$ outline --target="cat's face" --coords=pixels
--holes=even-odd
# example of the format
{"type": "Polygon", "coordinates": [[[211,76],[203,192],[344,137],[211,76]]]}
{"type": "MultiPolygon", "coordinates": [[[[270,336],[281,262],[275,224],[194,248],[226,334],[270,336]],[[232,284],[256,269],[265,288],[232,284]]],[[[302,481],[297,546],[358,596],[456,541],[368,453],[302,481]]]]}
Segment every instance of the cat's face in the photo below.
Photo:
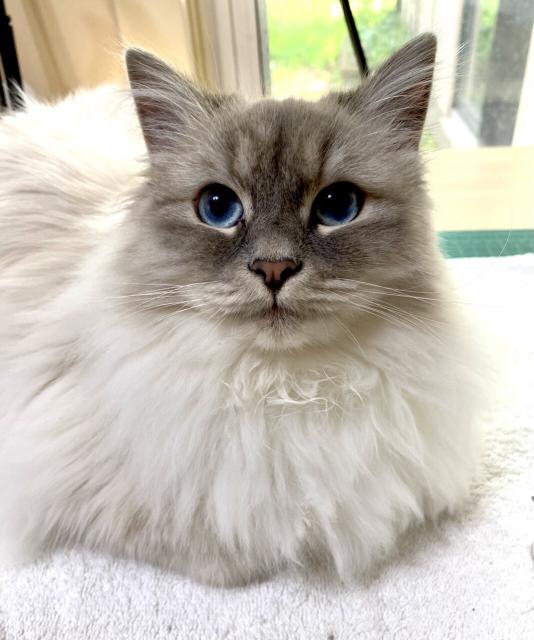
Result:
{"type": "Polygon", "coordinates": [[[299,342],[295,335],[314,324],[324,326],[335,319],[371,311],[384,287],[420,287],[432,270],[435,255],[417,149],[429,97],[435,46],[434,38],[425,36],[410,43],[387,63],[364,87],[351,94],[331,95],[316,103],[265,100],[248,106],[237,99],[205,95],[156,59],[138,50],[129,51],[126,61],[150,160],[150,177],[142,201],[132,216],[132,231],[126,263],[131,282],[139,283],[143,295],[157,290],[155,309],[164,314],[187,309],[222,320],[226,318],[255,330],[265,345],[293,336],[289,343],[299,342]]]}

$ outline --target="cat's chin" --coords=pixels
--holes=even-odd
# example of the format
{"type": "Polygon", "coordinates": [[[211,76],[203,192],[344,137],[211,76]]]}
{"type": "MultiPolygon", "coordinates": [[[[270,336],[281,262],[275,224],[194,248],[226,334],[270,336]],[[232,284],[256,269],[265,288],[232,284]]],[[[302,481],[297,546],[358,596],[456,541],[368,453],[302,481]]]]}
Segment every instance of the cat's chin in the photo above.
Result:
{"type": "Polygon", "coordinates": [[[308,345],[323,341],[325,337],[324,327],[317,318],[306,315],[302,315],[279,308],[275,308],[259,314],[248,321],[254,345],[264,350],[273,351],[284,351],[302,348],[308,345]]]}
{"type": "Polygon", "coordinates": [[[258,327],[253,338],[253,344],[263,350],[268,351],[286,351],[299,349],[304,347],[312,342],[311,336],[300,331],[295,328],[283,327],[262,326],[258,327]]]}

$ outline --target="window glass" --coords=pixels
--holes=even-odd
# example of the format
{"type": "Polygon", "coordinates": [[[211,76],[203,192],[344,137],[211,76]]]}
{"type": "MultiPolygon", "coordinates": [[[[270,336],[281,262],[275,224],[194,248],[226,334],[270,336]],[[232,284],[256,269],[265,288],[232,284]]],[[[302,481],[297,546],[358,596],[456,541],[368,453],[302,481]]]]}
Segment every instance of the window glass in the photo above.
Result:
{"type": "MultiPolygon", "coordinates": [[[[435,86],[429,120],[433,132],[426,132],[424,148],[492,146],[516,144],[532,144],[534,140],[534,115],[527,120],[525,112],[534,113],[532,91],[528,92],[528,83],[534,87],[533,32],[534,8],[533,0],[450,0],[446,3],[435,0],[353,0],[350,4],[370,68],[374,68],[410,38],[424,31],[434,31],[438,36],[439,44],[435,86]]],[[[266,68],[270,82],[266,83],[274,97],[299,96],[305,98],[317,98],[329,91],[357,87],[360,79],[340,2],[331,0],[264,0],[269,64],[266,68]]]]}
{"type": "MultiPolygon", "coordinates": [[[[359,83],[359,77],[340,2],[324,0],[298,0],[292,3],[285,0],[265,0],[266,7],[271,95],[278,98],[297,95],[307,98],[316,98],[331,90],[354,87],[359,83]]],[[[351,5],[354,13],[358,15],[358,28],[371,67],[381,62],[410,37],[404,25],[397,7],[397,0],[376,1],[358,0],[351,5]]]]}

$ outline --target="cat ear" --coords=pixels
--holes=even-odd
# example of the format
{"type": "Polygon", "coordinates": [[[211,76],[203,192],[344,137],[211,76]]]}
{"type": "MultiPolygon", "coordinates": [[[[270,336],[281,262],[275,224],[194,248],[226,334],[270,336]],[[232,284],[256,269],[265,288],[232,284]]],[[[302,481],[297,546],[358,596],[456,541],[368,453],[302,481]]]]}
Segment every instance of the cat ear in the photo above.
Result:
{"type": "Polygon", "coordinates": [[[149,153],[153,153],[166,149],[174,149],[185,136],[184,129],[190,128],[192,124],[201,122],[207,115],[210,105],[209,98],[184,76],[176,72],[156,56],[137,48],[131,48],[126,51],[125,61],[130,85],[138,116],[149,153]]]}
{"type": "Polygon", "coordinates": [[[372,121],[372,128],[377,129],[380,124],[389,129],[389,140],[395,148],[418,148],[428,107],[434,69],[436,50],[436,39],[433,34],[427,33],[413,39],[393,55],[355,92],[338,95],[338,102],[353,111],[363,111],[372,121]]]}

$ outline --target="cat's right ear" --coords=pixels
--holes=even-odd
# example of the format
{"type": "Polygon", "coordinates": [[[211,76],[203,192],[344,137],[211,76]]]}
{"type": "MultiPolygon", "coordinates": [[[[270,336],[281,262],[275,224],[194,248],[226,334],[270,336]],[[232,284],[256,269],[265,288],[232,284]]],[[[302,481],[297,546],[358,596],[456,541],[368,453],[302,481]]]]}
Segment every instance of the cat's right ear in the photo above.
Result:
{"type": "Polygon", "coordinates": [[[139,120],[149,153],[153,154],[166,149],[175,150],[187,136],[186,132],[194,123],[198,124],[207,117],[210,105],[207,97],[186,77],[178,73],[157,57],[143,50],[136,48],[130,48],[126,51],[125,60],[129,81],[139,120]]]}
{"type": "Polygon", "coordinates": [[[395,53],[364,82],[361,87],[355,91],[337,94],[338,103],[354,113],[359,113],[371,123],[374,129],[383,131],[385,137],[391,147],[417,149],[421,136],[430,98],[436,52],[436,37],[428,32],[419,36],[410,41],[395,53]]]}

